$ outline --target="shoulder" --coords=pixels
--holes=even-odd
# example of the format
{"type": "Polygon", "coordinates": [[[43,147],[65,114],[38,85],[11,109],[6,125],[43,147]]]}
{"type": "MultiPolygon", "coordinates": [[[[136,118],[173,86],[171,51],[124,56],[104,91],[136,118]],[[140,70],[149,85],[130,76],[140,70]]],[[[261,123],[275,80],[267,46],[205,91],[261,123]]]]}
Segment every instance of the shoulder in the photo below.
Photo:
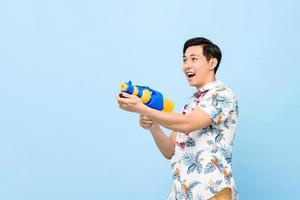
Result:
{"type": "Polygon", "coordinates": [[[225,84],[220,81],[217,81],[213,88],[212,86],[206,94],[205,93],[204,102],[203,100],[202,104],[208,104],[215,107],[217,109],[228,107],[226,108],[232,108],[236,106],[237,102],[237,100],[235,94],[232,89],[225,84]]]}
{"type": "Polygon", "coordinates": [[[220,81],[218,81],[215,86],[216,87],[211,88],[210,92],[209,90],[210,95],[215,95],[226,98],[233,100],[236,100],[236,96],[232,89],[228,86],[222,82],[220,81]]]}

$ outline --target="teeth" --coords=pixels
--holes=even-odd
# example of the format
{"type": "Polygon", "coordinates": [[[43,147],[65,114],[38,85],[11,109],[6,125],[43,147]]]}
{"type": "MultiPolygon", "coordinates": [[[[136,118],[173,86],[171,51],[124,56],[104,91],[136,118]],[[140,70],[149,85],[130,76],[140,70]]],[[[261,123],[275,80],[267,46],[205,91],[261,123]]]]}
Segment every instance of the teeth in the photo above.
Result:
{"type": "Polygon", "coordinates": [[[188,77],[191,77],[195,75],[193,72],[188,72],[186,73],[188,77]]]}

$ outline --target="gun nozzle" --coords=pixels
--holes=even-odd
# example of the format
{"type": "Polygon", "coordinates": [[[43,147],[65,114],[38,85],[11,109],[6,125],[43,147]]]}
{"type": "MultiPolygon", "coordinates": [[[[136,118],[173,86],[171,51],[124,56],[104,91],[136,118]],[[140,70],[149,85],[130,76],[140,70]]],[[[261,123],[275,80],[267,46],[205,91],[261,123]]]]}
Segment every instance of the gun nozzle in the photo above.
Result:
{"type": "Polygon", "coordinates": [[[163,110],[161,111],[168,112],[172,112],[174,109],[174,102],[170,101],[172,100],[167,99],[163,99],[163,105],[164,103],[163,108],[163,110]]]}

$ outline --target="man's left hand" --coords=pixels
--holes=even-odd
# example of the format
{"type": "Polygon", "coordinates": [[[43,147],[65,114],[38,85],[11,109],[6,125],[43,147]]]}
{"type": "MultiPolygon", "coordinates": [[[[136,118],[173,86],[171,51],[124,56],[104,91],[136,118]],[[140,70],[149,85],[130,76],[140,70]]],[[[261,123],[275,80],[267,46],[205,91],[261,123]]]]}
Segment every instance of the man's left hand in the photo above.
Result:
{"type": "Polygon", "coordinates": [[[128,94],[124,92],[122,92],[122,95],[126,98],[122,98],[117,95],[116,98],[118,102],[120,108],[126,111],[140,113],[146,109],[146,105],[142,103],[142,101],[137,96],[128,94]]]}

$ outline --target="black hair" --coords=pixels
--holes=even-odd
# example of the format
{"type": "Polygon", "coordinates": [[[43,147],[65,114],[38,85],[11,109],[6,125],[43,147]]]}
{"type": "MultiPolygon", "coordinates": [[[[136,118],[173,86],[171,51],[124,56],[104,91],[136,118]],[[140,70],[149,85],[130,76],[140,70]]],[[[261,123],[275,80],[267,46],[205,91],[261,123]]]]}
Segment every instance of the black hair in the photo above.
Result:
{"type": "Polygon", "coordinates": [[[201,45],[203,49],[203,54],[206,58],[208,62],[211,58],[216,58],[217,60],[217,64],[214,70],[215,75],[217,71],[220,63],[221,62],[222,54],[220,48],[215,44],[209,40],[203,37],[196,37],[188,40],[184,43],[183,51],[183,55],[184,55],[187,48],[191,46],[194,46],[201,45]]]}

